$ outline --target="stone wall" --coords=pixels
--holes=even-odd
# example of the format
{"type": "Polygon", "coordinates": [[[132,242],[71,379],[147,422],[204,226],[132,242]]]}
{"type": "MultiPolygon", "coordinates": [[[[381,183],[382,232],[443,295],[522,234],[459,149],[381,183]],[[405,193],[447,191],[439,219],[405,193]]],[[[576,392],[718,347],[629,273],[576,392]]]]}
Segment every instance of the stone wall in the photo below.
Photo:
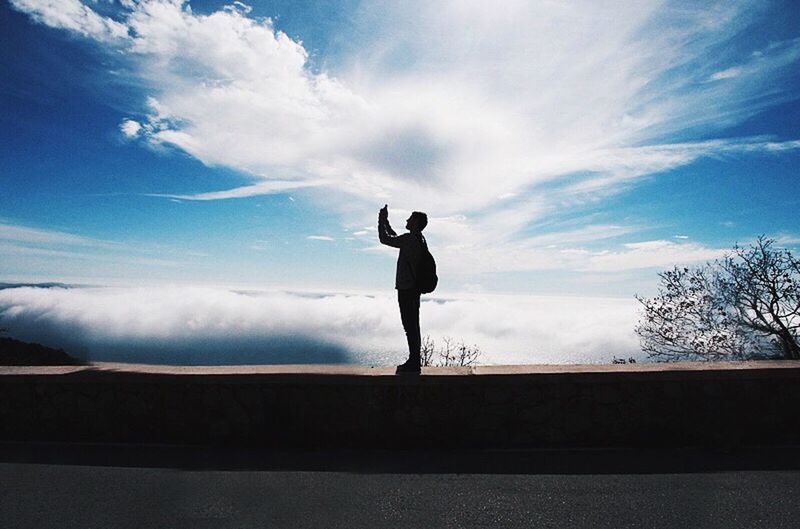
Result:
{"type": "Polygon", "coordinates": [[[426,369],[422,376],[395,376],[390,369],[337,366],[252,366],[180,367],[103,364],[75,367],[0,367],[0,440],[175,443],[184,444],[231,444],[296,448],[423,447],[498,447],[736,446],[800,443],[800,360],[718,364],[654,364],[587,366],[526,366],[426,369]]]}

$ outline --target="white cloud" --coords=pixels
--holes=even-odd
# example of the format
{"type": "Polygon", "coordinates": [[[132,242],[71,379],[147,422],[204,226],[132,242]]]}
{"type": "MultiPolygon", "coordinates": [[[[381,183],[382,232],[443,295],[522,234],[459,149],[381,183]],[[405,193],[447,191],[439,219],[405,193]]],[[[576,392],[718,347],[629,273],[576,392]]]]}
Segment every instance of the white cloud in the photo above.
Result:
{"type": "Polygon", "coordinates": [[[311,235],[306,237],[308,240],[327,241],[334,241],[335,239],[329,236],[319,235],[311,235]]]}
{"type": "Polygon", "coordinates": [[[141,124],[136,121],[128,119],[123,121],[120,125],[120,129],[124,136],[128,138],[133,138],[137,136],[142,129],[141,124]]]}
{"type": "MultiPolygon", "coordinates": [[[[187,287],[163,287],[155,288],[92,288],[64,289],[16,288],[0,290],[0,325],[13,336],[61,347],[94,360],[175,363],[231,363],[344,362],[371,365],[392,365],[403,360],[407,352],[395,297],[388,295],[341,294],[319,295],[278,292],[236,292],[222,289],[187,287]]],[[[492,364],[607,362],[614,356],[640,356],[637,340],[633,332],[637,306],[635,300],[588,298],[476,295],[453,298],[431,298],[438,301],[421,303],[422,332],[436,339],[447,336],[480,346],[485,353],[482,362],[492,364]]]]}
{"type": "Polygon", "coordinates": [[[30,14],[34,20],[52,27],[70,30],[102,42],[115,42],[127,39],[128,35],[128,27],[124,24],[107,17],[100,16],[94,10],[77,0],[10,0],[12,5],[17,9],[30,14]]]}
{"type": "Polygon", "coordinates": [[[237,11],[246,14],[250,13],[252,11],[252,7],[237,0],[237,1],[232,2],[232,4],[224,6],[222,10],[229,11],[237,11]]]}

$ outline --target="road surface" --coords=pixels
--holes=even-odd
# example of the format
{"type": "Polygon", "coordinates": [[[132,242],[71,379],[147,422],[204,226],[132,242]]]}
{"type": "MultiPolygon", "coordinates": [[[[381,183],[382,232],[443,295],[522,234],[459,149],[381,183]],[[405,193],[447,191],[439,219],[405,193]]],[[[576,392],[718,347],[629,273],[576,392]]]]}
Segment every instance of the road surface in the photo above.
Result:
{"type": "Polygon", "coordinates": [[[795,448],[718,452],[699,451],[445,452],[291,453],[170,447],[27,445],[0,445],[0,528],[248,528],[253,527],[390,528],[465,527],[642,528],[800,528],[800,466],[795,448]]]}

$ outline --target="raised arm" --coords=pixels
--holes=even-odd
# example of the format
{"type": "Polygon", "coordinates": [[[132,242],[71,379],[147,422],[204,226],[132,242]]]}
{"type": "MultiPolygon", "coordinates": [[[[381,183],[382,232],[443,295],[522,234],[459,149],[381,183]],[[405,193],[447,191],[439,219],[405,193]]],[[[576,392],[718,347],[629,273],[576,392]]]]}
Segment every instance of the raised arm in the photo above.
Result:
{"type": "Polygon", "coordinates": [[[399,248],[401,244],[396,232],[391,227],[389,223],[387,206],[385,206],[380,211],[378,217],[378,229],[379,239],[382,244],[394,247],[399,248]]]}

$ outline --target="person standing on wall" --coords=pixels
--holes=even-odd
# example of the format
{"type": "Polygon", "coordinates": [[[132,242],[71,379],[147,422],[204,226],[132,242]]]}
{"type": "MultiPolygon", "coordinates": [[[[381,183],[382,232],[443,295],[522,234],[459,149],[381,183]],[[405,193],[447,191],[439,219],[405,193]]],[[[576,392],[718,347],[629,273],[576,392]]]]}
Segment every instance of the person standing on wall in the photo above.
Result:
{"type": "Polygon", "coordinates": [[[419,318],[420,298],[421,293],[432,292],[436,285],[435,264],[427,248],[427,244],[422,234],[428,222],[427,215],[422,212],[414,211],[405,222],[408,233],[399,235],[391,228],[388,218],[388,205],[380,209],[378,216],[378,229],[379,239],[382,244],[399,249],[396,271],[395,286],[397,293],[401,319],[408,343],[409,357],[407,361],[397,367],[397,373],[420,373],[421,368],[420,361],[421,337],[419,318]]]}

